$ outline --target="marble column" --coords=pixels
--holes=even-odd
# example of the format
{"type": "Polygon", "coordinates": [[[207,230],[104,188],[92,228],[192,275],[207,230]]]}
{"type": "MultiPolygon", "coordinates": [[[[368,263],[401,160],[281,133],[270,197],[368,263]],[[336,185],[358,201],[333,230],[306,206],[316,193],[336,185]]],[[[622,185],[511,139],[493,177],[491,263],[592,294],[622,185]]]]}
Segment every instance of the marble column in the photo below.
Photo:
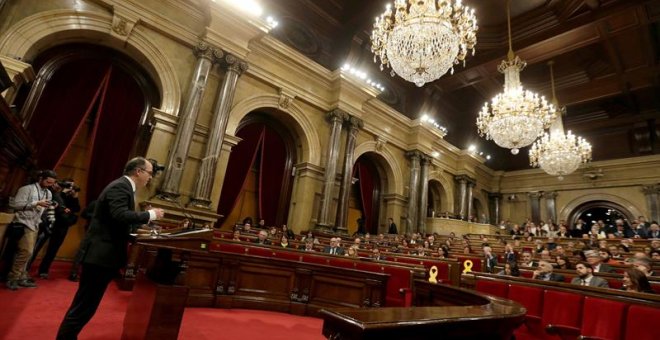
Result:
{"type": "Polygon", "coordinates": [[[470,179],[469,179],[467,183],[467,188],[466,203],[467,209],[466,207],[468,220],[469,222],[471,216],[473,221],[478,221],[478,216],[474,216],[477,214],[472,215],[473,207],[473,190],[476,184],[476,182],[470,179]]]}
{"type": "Polygon", "coordinates": [[[546,214],[547,218],[551,219],[555,224],[558,224],[557,218],[556,207],[556,198],[558,194],[559,193],[552,191],[554,192],[544,192],[543,195],[544,199],[545,197],[546,209],[546,214]]]}
{"type": "Polygon", "coordinates": [[[501,210],[500,212],[501,206],[500,208],[502,196],[500,193],[489,193],[488,195],[490,202],[491,211],[490,212],[490,223],[493,225],[499,225],[499,223],[501,219],[501,210]]]}
{"type": "Polygon", "coordinates": [[[225,76],[217,93],[216,103],[213,114],[214,114],[208,137],[204,158],[202,160],[199,170],[193,198],[189,203],[190,206],[206,209],[210,209],[211,201],[210,197],[212,192],[218,158],[220,154],[224,138],[227,123],[235,92],[236,86],[239,76],[248,69],[248,64],[231,54],[227,54],[220,61],[220,66],[226,70],[225,76]]]}
{"type": "Polygon", "coordinates": [[[527,194],[529,199],[530,204],[531,218],[532,222],[533,222],[538,225],[538,224],[541,220],[540,209],[540,200],[543,196],[542,192],[531,192],[527,194]]]}
{"type": "Polygon", "coordinates": [[[426,224],[425,224],[427,216],[428,192],[428,186],[429,166],[432,159],[426,155],[422,155],[420,158],[420,162],[421,168],[420,173],[419,196],[418,203],[419,201],[417,228],[418,232],[425,233],[426,231],[426,224]]]}
{"type": "Polygon", "coordinates": [[[458,204],[456,207],[456,213],[461,220],[465,220],[467,216],[467,189],[468,177],[462,175],[457,177],[456,175],[455,180],[458,184],[458,204]]]}
{"type": "Polygon", "coordinates": [[[420,159],[422,155],[419,151],[409,151],[404,155],[411,160],[410,171],[410,177],[408,203],[406,231],[406,233],[416,232],[417,221],[418,217],[418,201],[419,197],[418,194],[420,171],[420,159]]]}
{"type": "Polygon", "coordinates": [[[351,116],[346,120],[348,131],[346,138],[346,147],[343,162],[343,175],[340,188],[336,218],[334,225],[338,232],[344,234],[348,234],[347,224],[349,195],[351,191],[353,169],[355,165],[353,161],[357,135],[359,131],[363,126],[363,121],[356,117],[351,116]]]}
{"type": "Polygon", "coordinates": [[[660,221],[660,183],[655,185],[643,186],[642,191],[644,194],[646,199],[648,212],[649,216],[646,216],[647,221],[660,221]]]}
{"type": "Polygon", "coordinates": [[[160,198],[167,200],[176,200],[179,196],[179,188],[185,164],[194,132],[195,126],[208,81],[209,74],[213,64],[213,58],[217,59],[222,58],[223,54],[221,50],[212,48],[202,41],[193,48],[193,52],[197,58],[194,70],[189,85],[185,106],[179,116],[179,120],[175,137],[167,162],[165,175],[160,190],[160,198]]]}
{"type": "Polygon", "coordinates": [[[335,109],[327,114],[328,119],[332,125],[330,139],[328,146],[325,170],[324,175],[324,180],[323,195],[320,204],[319,215],[315,229],[327,230],[331,229],[329,221],[329,215],[330,207],[332,202],[335,183],[337,163],[340,149],[340,139],[343,123],[347,116],[343,110],[335,109]]]}

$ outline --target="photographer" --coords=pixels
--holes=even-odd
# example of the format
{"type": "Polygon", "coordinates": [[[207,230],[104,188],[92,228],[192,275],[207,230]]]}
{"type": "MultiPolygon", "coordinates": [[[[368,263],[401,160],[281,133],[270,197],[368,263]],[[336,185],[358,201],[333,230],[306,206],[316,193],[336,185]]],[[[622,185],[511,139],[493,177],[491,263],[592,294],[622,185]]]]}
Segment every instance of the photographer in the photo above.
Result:
{"type": "Polygon", "coordinates": [[[67,234],[69,227],[73,225],[77,222],[78,218],[77,214],[80,210],[80,206],[78,196],[80,189],[71,178],[63,181],[55,183],[51,188],[53,199],[57,204],[54,210],[54,221],[48,220],[43,223],[35,247],[31,261],[28,266],[28,272],[31,265],[31,263],[36,257],[46,241],[49,241],[47,249],[39,267],[38,273],[41,278],[47,279],[49,270],[52,263],[67,234]]]}
{"type": "Polygon", "coordinates": [[[10,203],[10,207],[16,210],[14,219],[12,223],[12,227],[23,231],[23,235],[18,239],[17,249],[10,272],[7,277],[7,287],[11,290],[15,290],[21,287],[37,287],[29,278],[26,269],[26,265],[32,254],[42,214],[47,208],[53,204],[52,199],[52,195],[48,188],[55,184],[57,175],[51,169],[40,172],[37,182],[19,188],[13,202],[10,203]]]}

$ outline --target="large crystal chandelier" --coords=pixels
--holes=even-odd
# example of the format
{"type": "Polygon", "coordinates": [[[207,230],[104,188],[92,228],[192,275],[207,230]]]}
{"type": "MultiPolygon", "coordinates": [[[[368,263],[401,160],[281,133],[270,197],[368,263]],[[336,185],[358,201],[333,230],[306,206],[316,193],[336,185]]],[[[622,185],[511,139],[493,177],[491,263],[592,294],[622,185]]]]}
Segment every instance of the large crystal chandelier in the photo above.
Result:
{"type": "Polygon", "coordinates": [[[397,74],[406,80],[414,83],[420,87],[426,83],[436,80],[447,72],[450,68],[453,74],[453,65],[464,61],[469,49],[474,56],[474,48],[476,44],[476,33],[478,29],[473,9],[463,5],[460,0],[395,0],[393,13],[389,3],[385,12],[376,18],[371,38],[372,45],[371,50],[375,53],[374,62],[380,59],[382,71],[384,67],[392,67],[391,75],[397,74]]]}
{"type": "MultiPolygon", "coordinates": [[[[585,140],[572,134],[570,130],[565,135],[562,121],[561,114],[552,125],[549,133],[545,133],[542,137],[533,144],[529,151],[530,165],[534,167],[539,167],[552,176],[557,176],[560,181],[563,177],[575,171],[581,163],[585,163],[591,160],[592,148],[590,144],[585,140]]],[[[553,99],[553,105],[558,106],[555,94],[554,79],[552,68],[553,62],[549,62],[551,73],[551,79],[553,99]]]]}
{"type": "Polygon", "coordinates": [[[485,103],[477,118],[477,125],[479,134],[487,139],[491,139],[498,145],[505,148],[509,148],[514,155],[518,154],[520,148],[529,145],[536,140],[553,121],[556,116],[554,106],[546,101],[544,97],[528,90],[524,90],[520,81],[520,72],[527,64],[513,53],[511,37],[510,10],[510,0],[507,6],[508,34],[509,44],[508,60],[503,60],[497,69],[504,74],[504,91],[493,98],[490,103],[485,103]]]}

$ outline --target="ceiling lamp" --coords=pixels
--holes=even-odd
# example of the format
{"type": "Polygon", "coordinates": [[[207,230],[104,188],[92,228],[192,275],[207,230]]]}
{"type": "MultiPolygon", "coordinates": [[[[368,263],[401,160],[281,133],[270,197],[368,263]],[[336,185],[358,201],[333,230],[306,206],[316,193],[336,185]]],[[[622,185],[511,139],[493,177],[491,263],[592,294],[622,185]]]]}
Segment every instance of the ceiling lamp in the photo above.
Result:
{"type": "Polygon", "coordinates": [[[391,75],[397,74],[406,80],[414,83],[420,87],[426,83],[436,80],[447,72],[450,68],[453,74],[453,65],[464,62],[469,49],[474,56],[474,48],[476,44],[476,33],[478,29],[473,9],[463,5],[460,0],[395,0],[394,5],[395,9],[393,13],[389,3],[385,12],[376,18],[371,37],[371,50],[375,53],[374,62],[380,61],[380,68],[391,67],[391,75]]]}
{"type": "Polygon", "coordinates": [[[507,4],[508,37],[509,43],[508,60],[503,60],[497,70],[505,75],[504,92],[498,94],[489,102],[485,103],[477,118],[477,125],[480,136],[484,137],[488,140],[492,139],[500,147],[511,149],[512,154],[517,155],[520,148],[532,144],[550,125],[556,117],[555,107],[546,101],[544,97],[528,90],[524,90],[520,81],[520,72],[527,64],[513,53],[512,47],[510,13],[510,0],[507,4]]]}
{"type": "MultiPolygon", "coordinates": [[[[564,133],[561,114],[550,128],[550,133],[546,133],[531,146],[529,153],[530,161],[530,165],[534,167],[539,167],[552,176],[558,176],[558,180],[562,180],[564,176],[573,172],[578,168],[581,163],[585,163],[591,160],[592,148],[590,144],[581,137],[577,137],[569,130],[567,134],[564,133]]],[[[554,105],[558,106],[555,94],[554,78],[553,71],[553,62],[550,61],[552,92],[554,105]]],[[[559,112],[564,112],[563,107],[559,112]]]]}

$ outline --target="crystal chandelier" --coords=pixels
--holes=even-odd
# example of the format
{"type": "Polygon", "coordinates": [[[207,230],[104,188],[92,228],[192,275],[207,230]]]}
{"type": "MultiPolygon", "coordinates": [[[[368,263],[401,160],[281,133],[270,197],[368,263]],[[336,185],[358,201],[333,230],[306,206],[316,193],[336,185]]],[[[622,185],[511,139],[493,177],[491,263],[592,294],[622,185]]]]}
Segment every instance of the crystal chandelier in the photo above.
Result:
{"type": "Polygon", "coordinates": [[[463,5],[460,0],[395,0],[393,13],[389,3],[385,12],[376,18],[371,37],[372,44],[371,49],[374,54],[374,62],[380,61],[380,68],[391,67],[391,75],[397,74],[406,80],[414,83],[420,87],[426,83],[436,80],[447,72],[450,68],[453,74],[453,65],[464,62],[469,49],[474,56],[474,48],[476,44],[476,33],[478,29],[473,9],[463,5]]]}
{"type": "Polygon", "coordinates": [[[510,2],[507,6],[508,33],[509,45],[508,60],[503,60],[497,70],[505,75],[504,91],[493,98],[490,103],[486,102],[479,114],[476,122],[480,136],[491,139],[499,146],[511,149],[512,154],[518,154],[519,148],[527,146],[543,134],[544,129],[548,128],[556,117],[554,106],[546,101],[544,97],[528,90],[524,90],[520,81],[520,72],[527,64],[513,53],[511,37],[510,10],[510,2]]]}
{"type": "MultiPolygon", "coordinates": [[[[578,168],[581,163],[585,163],[591,160],[592,149],[590,144],[585,140],[572,134],[570,130],[565,135],[563,127],[561,114],[550,128],[550,133],[546,133],[531,146],[529,153],[530,161],[530,165],[534,167],[539,167],[552,176],[558,176],[558,180],[562,180],[564,176],[573,172],[578,168]]],[[[552,68],[553,62],[549,62],[551,70],[551,79],[553,99],[553,104],[557,106],[552,68]]]]}

